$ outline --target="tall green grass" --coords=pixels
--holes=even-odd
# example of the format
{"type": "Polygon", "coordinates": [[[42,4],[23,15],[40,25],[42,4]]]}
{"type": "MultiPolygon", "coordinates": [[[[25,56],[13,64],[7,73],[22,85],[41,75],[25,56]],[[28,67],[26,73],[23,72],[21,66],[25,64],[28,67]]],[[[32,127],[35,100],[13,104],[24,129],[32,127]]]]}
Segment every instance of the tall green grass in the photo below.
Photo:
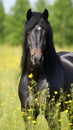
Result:
{"type": "MultiPolygon", "coordinates": [[[[20,102],[18,96],[18,86],[20,70],[20,63],[21,51],[21,47],[16,47],[4,46],[0,46],[0,130],[25,130],[25,127],[21,112],[20,107],[20,102]]],[[[36,126],[32,125],[35,123],[33,122],[31,122],[30,126],[30,130],[49,130],[48,125],[44,117],[40,111],[40,114],[37,119],[36,126]]],[[[61,118],[61,120],[59,120],[61,123],[61,130],[71,130],[71,128],[68,117],[68,113],[66,110],[65,112],[61,112],[60,116],[61,118]]],[[[60,50],[60,49],[61,48],[57,49],[60,50]]],[[[55,118],[54,120],[56,120],[55,118]]],[[[71,115],[72,117],[72,114],[71,115]]]]}

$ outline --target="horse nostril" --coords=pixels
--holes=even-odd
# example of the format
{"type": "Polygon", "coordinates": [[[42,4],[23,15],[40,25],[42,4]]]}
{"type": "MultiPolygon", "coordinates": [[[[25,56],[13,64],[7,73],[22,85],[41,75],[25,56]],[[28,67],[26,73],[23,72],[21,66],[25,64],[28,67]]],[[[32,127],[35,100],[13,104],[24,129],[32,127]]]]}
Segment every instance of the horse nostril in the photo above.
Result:
{"type": "Polygon", "coordinates": [[[37,58],[33,53],[31,56],[31,60],[34,64],[35,63],[37,62],[37,58]]]}
{"type": "Polygon", "coordinates": [[[34,55],[32,53],[31,57],[33,58],[34,55]]]}
{"type": "Polygon", "coordinates": [[[31,57],[33,60],[34,55],[32,53],[31,57]]]}
{"type": "Polygon", "coordinates": [[[43,56],[41,55],[35,54],[37,55],[32,54],[31,56],[31,60],[33,64],[40,64],[43,60],[43,56]]]}
{"type": "Polygon", "coordinates": [[[43,56],[41,55],[39,62],[42,62],[43,60],[43,56]]]}
{"type": "Polygon", "coordinates": [[[34,62],[36,63],[37,62],[37,58],[35,56],[34,58],[34,62]]]}

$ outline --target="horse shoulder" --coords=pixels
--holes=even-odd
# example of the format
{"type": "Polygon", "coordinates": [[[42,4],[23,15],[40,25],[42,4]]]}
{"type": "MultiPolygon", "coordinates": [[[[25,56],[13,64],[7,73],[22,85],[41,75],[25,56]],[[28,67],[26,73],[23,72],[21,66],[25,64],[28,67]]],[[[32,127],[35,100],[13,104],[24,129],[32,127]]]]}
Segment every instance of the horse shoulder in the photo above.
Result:
{"type": "Polygon", "coordinates": [[[61,90],[59,89],[64,87],[64,77],[62,68],[60,64],[58,64],[60,63],[56,64],[55,71],[54,73],[51,77],[49,81],[49,87],[51,91],[51,93],[55,91],[59,91],[58,92],[61,90]]]}

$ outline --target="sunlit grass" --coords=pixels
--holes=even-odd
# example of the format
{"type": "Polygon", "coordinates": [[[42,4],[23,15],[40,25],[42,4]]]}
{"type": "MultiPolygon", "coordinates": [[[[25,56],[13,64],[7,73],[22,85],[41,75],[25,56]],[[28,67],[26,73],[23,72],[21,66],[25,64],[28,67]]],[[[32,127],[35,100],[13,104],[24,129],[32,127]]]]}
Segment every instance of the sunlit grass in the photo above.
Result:
{"type": "Polygon", "coordinates": [[[0,49],[0,130],[8,130],[12,129],[15,130],[24,129],[24,124],[21,116],[20,109],[20,104],[18,98],[18,92],[17,94],[18,88],[17,88],[18,86],[18,78],[20,71],[20,63],[19,65],[20,59],[20,49],[15,47],[16,48],[12,47],[6,46],[1,46],[0,49]]]}
{"type": "MultiPolygon", "coordinates": [[[[4,45],[6,46],[2,45],[4,46],[0,46],[0,130],[25,130],[25,128],[21,112],[20,107],[20,103],[18,97],[18,86],[20,70],[20,63],[21,53],[21,49],[20,45],[19,47],[12,47],[8,46],[4,45]]],[[[30,130],[48,130],[48,126],[46,121],[43,115],[41,114],[38,116],[36,128],[31,129],[31,127],[30,126],[30,130]]],[[[61,130],[71,130],[70,127],[71,123],[70,125],[68,118],[67,117],[67,111],[63,112],[62,111],[61,118],[59,121],[61,121],[61,130]]],[[[72,51],[72,46],[71,49],[70,49],[66,47],[67,48],[61,49],[63,50],[67,50],[68,52],[68,49],[72,51]]],[[[33,119],[32,124],[33,125],[35,121],[33,119]]],[[[60,50],[59,46],[58,48],[57,46],[57,50],[60,50]]],[[[29,76],[32,77],[32,75],[29,76]]],[[[37,99],[34,100],[37,101],[37,99]]],[[[59,104],[58,104],[56,105],[61,105],[59,104]]],[[[28,119],[30,119],[29,116],[28,119]]],[[[56,91],[55,94],[57,93],[56,91]]]]}

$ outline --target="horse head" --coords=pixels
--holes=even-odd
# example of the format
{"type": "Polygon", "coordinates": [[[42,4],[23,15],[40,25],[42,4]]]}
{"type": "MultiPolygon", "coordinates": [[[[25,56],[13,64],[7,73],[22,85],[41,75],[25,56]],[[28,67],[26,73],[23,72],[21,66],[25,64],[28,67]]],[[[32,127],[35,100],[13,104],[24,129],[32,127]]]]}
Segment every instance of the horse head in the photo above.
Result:
{"type": "MultiPolygon", "coordinates": [[[[30,8],[27,12],[26,16],[25,31],[24,40],[25,38],[24,42],[23,47],[22,64],[21,62],[22,66],[22,71],[25,70],[27,70],[28,63],[29,65],[31,61],[32,66],[41,65],[44,61],[45,59],[49,59],[48,58],[47,56],[51,53],[49,52],[53,52],[53,40],[52,42],[53,38],[53,34],[51,26],[48,20],[49,14],[47,9],[44,10],[43,13],[36,12],[32,12],[30,8]]],[[[45,64],[47,64],[46,61],[45,64]]],[[[50,59],[52,59],[51,57],[50,59]]]]}

